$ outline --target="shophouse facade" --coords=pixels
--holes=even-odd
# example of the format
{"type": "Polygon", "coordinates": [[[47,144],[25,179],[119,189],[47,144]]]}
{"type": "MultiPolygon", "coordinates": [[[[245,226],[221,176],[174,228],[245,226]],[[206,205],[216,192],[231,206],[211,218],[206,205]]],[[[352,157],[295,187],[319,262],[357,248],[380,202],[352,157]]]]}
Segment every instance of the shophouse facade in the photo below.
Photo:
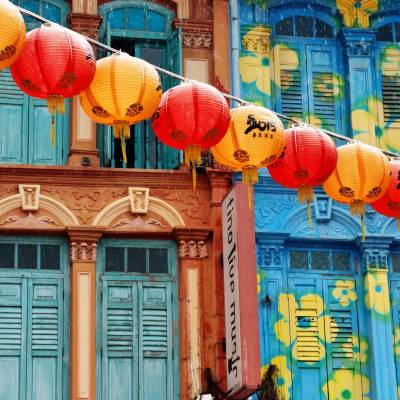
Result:
{"type": "MultiPolygon", "coordinates": [[[[379,215],[368,207],[366,214],[366,240],[362,242],[360,220],[349,215],[348,208],[331,200],[319,187],[311,207],[313,223],[309,225],[306,206],[298,204],[296,193],[274,183],[266,171],[261,171],[259,184],[255,188],[255,222],[257,249],[260,338],[262,372],[274,363],[279,369],[277,389],[282,399],[289,400],[356,399],[397,400],[400,381],[399,258],[400,238],[395,221],[379,215]]],[[[399,152],[400,54],[400,4],[395,1],[274,1],[231,1],[231,88],[234,94],[284,114],[390,151],[399,152]]]]}
{"type": "MultiPolygon", "coordinates": [[[[127,144],[127,163],[123,163],[118,140],[114,139],[110,130],[92,123],[84,114],[76,97],[68,101],[66,114],[57,116],[55,146],[50,141],[50,117],[44,102],[25,96],[13,83],[9,70],[0,72],[0,371],[0,400],[30,399],[51,400],[82,399],[115,400],[192,399],[205,388],[204,370],[209,369],[211,378],[224,387],[225,371],[223,301],[223,281],[221,263],[221,203],[231,185],[230,173],[203,168],[199,168],[197,190],[193,190],[191,172],[180,166],[182,154],[161,145],[153,135],[148,121],[133,127],[131,139],[127,144]]],[[[181,1],[161,0],[150,1],[134,0],[97,1],[29,0],[15,3],[60,24],[171,71],[212,84],[225,91],[229,90],[228,2],[224,0],[181,1]]],[[[163,91],[179,82],[162,75],[163,91]]],[[[28,31],[39,25],[35,19],[25,16],[28,31]]],[[[107,54],[100,49],[96,49],[99,58],[107,54]]]]}

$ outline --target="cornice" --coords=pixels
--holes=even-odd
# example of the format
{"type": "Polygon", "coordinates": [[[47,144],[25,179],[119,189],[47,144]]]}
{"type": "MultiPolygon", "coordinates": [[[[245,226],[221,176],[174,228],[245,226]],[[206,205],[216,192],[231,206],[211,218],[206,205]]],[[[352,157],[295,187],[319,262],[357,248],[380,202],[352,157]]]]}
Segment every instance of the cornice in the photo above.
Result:
{"type": "Polygon", "coordinates": [[[199,20],[177,19],[174,26],[182,28],[182,41],[183,47],[192,48],[198,48],[213,49],[213,21],[209,20],[199,20]]]}

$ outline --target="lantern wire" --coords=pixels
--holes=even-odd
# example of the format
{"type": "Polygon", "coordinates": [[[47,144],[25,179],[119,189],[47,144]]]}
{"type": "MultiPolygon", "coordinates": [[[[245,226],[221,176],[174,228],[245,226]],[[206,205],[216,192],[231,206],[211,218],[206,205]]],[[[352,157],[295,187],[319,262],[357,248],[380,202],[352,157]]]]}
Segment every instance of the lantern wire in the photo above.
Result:
{"type": "MultiPolygon", "coordinates": [[[[110,52],[118,54],[120,51],[78,32],[82,36],[89,42],[94,45],[110,52]]],[[[44,23],[48,23],[58,25],[60,25],[47,19],[33,12],[18,6],[16,6],[20,11],[20,12],[36,19],[44,23]]],[[[181,81],[186,82],[190,82],[192,80],[157,66],[153,65],[154,68],[159,72],[181,81]]],[[[348,137],[322,128],[316,128],[321,130],[328,135],[336,139],[350,143],[354,141],[354,139],[348,137]]],[[[297,125],[301,124],[308,126],[312,126],[312,125],[277,112],[272,110],[271,110],[275,115],[282,119],[297,125]]],[[[236,102],[242,105],[251,105],[253,103],[227,93],[221,92],[224,97],[228,99],[236,102]]],[[[384,154],[390,157],[399,158],[400,155],[386,150],[380,149],[384,154]]],[[[72,30],[68,28],[62,27],[65,29],[72,30]]]]}

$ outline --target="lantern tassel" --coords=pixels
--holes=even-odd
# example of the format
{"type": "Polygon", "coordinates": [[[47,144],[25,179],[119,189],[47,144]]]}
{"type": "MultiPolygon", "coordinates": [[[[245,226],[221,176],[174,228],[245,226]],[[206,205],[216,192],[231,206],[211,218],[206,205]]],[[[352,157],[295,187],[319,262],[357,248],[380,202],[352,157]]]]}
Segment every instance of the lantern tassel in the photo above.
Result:
{"type": "Polygon", "coordinates": [[[314,195],[312,186],[308,184],[304,185],[299,186],[298,191],[298,202],[302,203],[307,202],[307,210],[309,225],[312,225],[311,205],[311,201],[314,199],[314,195]]]}
{"type": "Polygon", "coordinates": [[[251,166],[249,167],[245,167],[242,172],[242,182],[247,185],[248,185],[248,196],[249,208],[252,209],[253,207],[254,190],[253,187],[258,181],[258,171],[256,167],[251,166]]]}
{"type": "Polygon", "coordinates": [[[47,100],[49,113],[51,114],[59,113],[64,114],[65,112],[65,104],[64,99],[62,96],[58,95],[49,95],[48,99],[47,100]]]}
{"type": "Polygon", "coordinates": [[[53,149],[55,145],[55,115],[52,115],[51,120],[52,118],[51,123],[51,142],[53,149]]]}
{"type": "Polygon", "coordinates": [[[201,164],[201,147],[198,145],[188,145],[184,152],[184,160],[187,167],[192,168],[192,175],[193,187],[194,191],[196,189],[197,179],[196,166],[201,164]]]}
{"type": "Polygon", "coordinates": [[[397,228],[399,232],[400,230],[400,217],[399,217],[395,220],[397,220],[397,228]]]}
{"type": "Polygon", "coordinates": [[[365,239],[365,206],[363,202],[359,200],[357,200],[350,204],[350,211],[353,216],[360,215],[361,219],[362,237],[362,241],[366,240],[365,239]]]}
{"type": "Polygon", "coordinates": [[[127,160],[126,151],[126,144],[125,140],[130,138],[130,127],[129,123],[125,122],[121,122],[123,123],[117,123],[113,125],[114,131],[114,137],[116,138],[120,138],[121,144],[121,148],[123,159],[123,160],[126,164],[127,160]]]}

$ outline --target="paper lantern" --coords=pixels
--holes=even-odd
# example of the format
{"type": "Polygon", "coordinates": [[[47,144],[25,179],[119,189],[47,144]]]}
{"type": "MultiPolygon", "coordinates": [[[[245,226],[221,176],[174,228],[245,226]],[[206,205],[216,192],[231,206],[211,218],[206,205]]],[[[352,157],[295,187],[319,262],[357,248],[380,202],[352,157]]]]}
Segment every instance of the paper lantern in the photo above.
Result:
{"type": "Polygon", "coordinates": [[[28,32],[23,50],[20,57],[11,67],[11,71],[13,78],[22,91],[34,98],[47,99],[49,112],[52,116],[52,137],[54,142],[54,134],[55,112],[64,112],[64,98],[75,96],[88,87],[95,75],[95,60],[92,48],[89,44],[81,35],[54,24],[45,24],[40,27],[28,32]]]}
{"type": "Polygon", "coordinates": [[[330,175],[336,166],[337,158],[337,152],[335,144],[329,136],[319,129],[304,125],[301,125],[285,130],[285,148],[279,159],[268,166],[271,176],[276,182],[285,187],[298,190],[298,198],[299,202],[307,202],[309,219],[311,223],[310,203],[313,199],[313,187],[321,185],[330,175]]]}
{"type": "Polygon", "coordinates": [[[195,164],[201,164],[201,149],[208,149],[219,142],[225,134],[229,126],[230,115],[228,105],[222,93],[208,84],[190,81],[170,89],[163,95],[158,109],[153,118],[152,125],[154,132],[161,142],[176,149],[184,150],[186,166],[193,164],[194,187],[195,185],[195,164]]]}
{"type": "Polygon", "coordinates": [[[80,96],[81,105],[88,116],[97,123],[113,126],[115,137],[121,138],[121,142],[123,157],[126,162],[125,139],[130,137],[130,125],[137,123],[151,117],[157,109],[162,93],[160,77],[154,67],[145,61],[131,56],[125,53],[117,53],[97,61],[95,76],[91,84],[80,96]]]}
{"type": "Polygon", "coordinates": [[[400,160],[391,160],[390,163],[390,182],[388,187],[386,191],[382,197],[372,204],[372,207],[378,212],[383,215],[397,219],[398,228],[400,231],[400,160]]]}
{"type": "Polygon", "coordinates": [[[20,54],[24,45],[26,33],[26,27],[22,16],[18,9],[12,3],[7,0],[0,0],[0,25],[1,29],[0,42],[0,69],[6,68],[16,61],[20,54]]]}
{"type": "Polygon", "coordinates": [[[244,183],[249,185],[249,197],[250,205],[252,202],[252,186],[258,182],[258,167],[262,164],[266,166],[278,159],[282,152],[285,144],[284,137],[284,129],[282,124],[278,117],[271,111],[263,107],[252,105],[239,107],[231,110],[231,118],[228,132],[218,144],[211,148],[212,153],[217,162],[230,168],[236,171],[242,171],[242,179],[244,183]]]}
{"type": "Polygon", "coordinates": [[[326,193],[335,200],[349,205],[352,215],[360,215],[362,224],[362,237],[365,237],[364,211],[366,203],[373,203],[384,195],[390,181],[390,166],[389,162],[383,153],[375,147],[359,142],[355,142],[338,148],[338,160],[334,171],[325,182],[323,186],[326,193]]]}

